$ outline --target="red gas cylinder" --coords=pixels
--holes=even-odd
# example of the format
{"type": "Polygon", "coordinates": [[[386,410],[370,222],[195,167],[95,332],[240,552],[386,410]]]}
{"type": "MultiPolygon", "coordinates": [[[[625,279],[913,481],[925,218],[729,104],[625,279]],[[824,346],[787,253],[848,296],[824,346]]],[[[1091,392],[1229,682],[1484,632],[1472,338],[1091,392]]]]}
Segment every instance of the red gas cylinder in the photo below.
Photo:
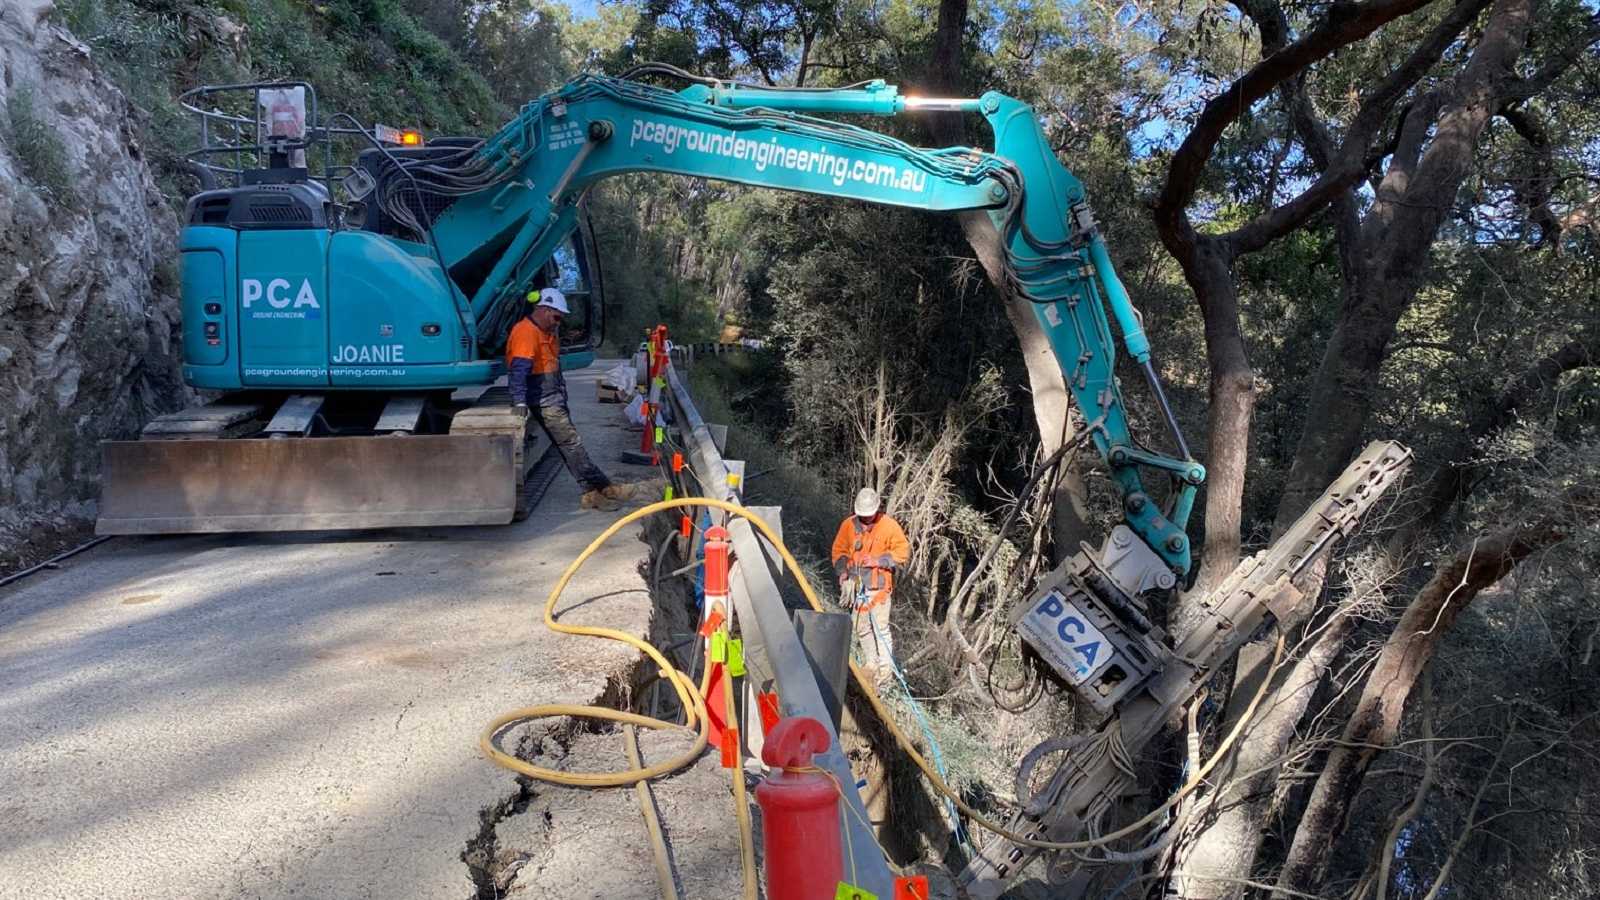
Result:
{"type": "Polygon", "coordinates": [[[762,751],[762,761],[775,770],[754,791],[763,815],[762,826],[768,900],[815,900],[834,897],[843,874],[838,788],[832,778],[819,771],[795,771],[812,767],[813,756],[828,749],[830,742],[828,731],[819,721],[806,717],[784,718],[766,735],[762,751]]]}

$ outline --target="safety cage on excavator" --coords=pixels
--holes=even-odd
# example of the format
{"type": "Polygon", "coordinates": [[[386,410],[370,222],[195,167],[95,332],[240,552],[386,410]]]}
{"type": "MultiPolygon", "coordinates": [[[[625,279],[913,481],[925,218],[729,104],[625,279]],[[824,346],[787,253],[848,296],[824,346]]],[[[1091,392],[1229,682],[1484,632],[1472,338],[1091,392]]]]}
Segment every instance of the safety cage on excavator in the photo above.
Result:
{"type": "MultiPolygon", "coordinates": [[[[199,121],[199,146],[184,157],[204,191],[252,185],[305,183],[319,186],[328,209],[327,221],[332,228],[354,228],[414,240],[422,239],[365,201],[387,178],[399,175],[398,160],[456,157],[478,145],[480,139],[467,137],[425,139],[416,129],[399,129],[379,124],[370,129],[346,113],[322,117],[315,88],[303,80],[199,86],[181,95],[178,102],[199,121]]],[[[423,195],[406,199],[423,222],[430,222],[448,203],[447,199],[423,195]]],[[[203,214],[217,215],[216,209],[192,212],[191,221],[203,214]]]]}

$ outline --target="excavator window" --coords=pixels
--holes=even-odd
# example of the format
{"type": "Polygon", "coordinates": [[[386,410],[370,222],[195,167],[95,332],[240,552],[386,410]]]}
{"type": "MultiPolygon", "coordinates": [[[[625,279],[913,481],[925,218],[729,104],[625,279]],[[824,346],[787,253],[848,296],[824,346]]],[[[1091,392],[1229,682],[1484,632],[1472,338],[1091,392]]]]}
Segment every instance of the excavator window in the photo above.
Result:
{"type": "Polygon", "coordinates": [[[564,349],[587,349],[591,344],[593,317],[592,305],[593,293],[588,274],[588,261],[582,249],[581,236],[576,230],[569,239],[555,251],[545,268],[543,275],[547,284],[557,287],[565,294],[571,311],[562,324],[561,344],[564,349]]]}

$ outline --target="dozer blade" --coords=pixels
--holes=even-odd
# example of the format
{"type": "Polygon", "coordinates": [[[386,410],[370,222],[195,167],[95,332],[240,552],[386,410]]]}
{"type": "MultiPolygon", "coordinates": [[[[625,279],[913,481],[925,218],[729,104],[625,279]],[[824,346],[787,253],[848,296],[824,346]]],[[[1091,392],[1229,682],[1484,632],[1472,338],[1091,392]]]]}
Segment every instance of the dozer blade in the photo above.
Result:
{"type": "Polygon", "coordinates": [[[266,439],[102,441],[102,493],[97,534],[145,534],[503,524],[512,520],[520,480],[513,436],[505,434],[476,434],[266,439]]]}

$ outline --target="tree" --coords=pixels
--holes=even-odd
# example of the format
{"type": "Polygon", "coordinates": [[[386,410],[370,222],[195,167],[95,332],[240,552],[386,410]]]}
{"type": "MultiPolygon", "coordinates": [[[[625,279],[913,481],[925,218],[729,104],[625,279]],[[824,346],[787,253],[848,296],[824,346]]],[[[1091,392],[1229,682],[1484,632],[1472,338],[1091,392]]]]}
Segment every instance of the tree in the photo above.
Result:
{"type": "Polygon", "coordinates": [[[1153,207],[1162,241],[1181,266],[1204,318],[1210,377],[1206,538],[1198,587],[1210,586],[1232,569],[1239,556],[1242,496],[1255,394],[1254,374],[1248,359],[1232,266],[1243,255],[1258,251],[1302,225],[1367,174],[1374,143],[1390,111],[1412,85],[1435,64],[1451,40],[1470,19],[1469,11],[1449,19],[1369,91],[1336,154],[1328,157],[1322,172],[1300,192],[1221,234],[1205,233],[1195,227],[1189,212],[1209,160],[1226,130],[1248,110],[1277,90],[1292,89],[1336,51],[1364,39],[1384,25],[1427,6],[1428,0],[1379,0],[1334,6],[1294,41],[1283,9],[1270,0],[1238,4],[1260,31],[1262,59],[1207,102],[1167,166],[1165,181],[1153,207]]]}
{"type": "MultiPolygon", "coordinates": [[[[1368,95],[1335,144],[1329,124],[1318,118],[1304,77],[1285,82],[1281,92],[1298,140],[1321,173],[1302,198],[1325,185],[1320,201],[1331,204],[1342,275],[1341,312],[1311,384],[1302,435],[1274,525],[1274,534],[1293,521],[1358,447],[1377,391],[1378,373],[1399,318],[1422,286],[1431,246],[1477,156],[1484,130],[1496,111],[1549,87],[1576,57],[1571,45],[1588,46],[1597,36],[1589,25],[1561,44],[1534,76],[1517,78],[1514,64],[1525,53],[1537,3],[1527,0],[1461,0],[1437,20],[1403,61],[1368,95]],[[1388,160],[1371,180],[1372,200],[1363,212],[1357,185],[1379,155],[1388,160]],[[1459,37],[1488,10],[1482,30],[1464,41],[1459,37]],[[1452,77],[1432,72],[1442,60],[1459,64],[1452,77]],[[1377,126],[1405,98],[1387,135],[1377,126]]],[[[1241,879],[1249,874],[1272,798],[1273,760],[1286,752],[1326,666],[1296,666],[1275,689],[1281,699],[1251,726],[1236,767],[1255,773],[1234,801],[1189,848],[1181,864],[1186,871],[1241,879]]],[[[1244,8],[1261,31],[1264,49],[1283,45],[1284,17],[1275,7],[1250,4],[1244,8]]],[[[1247,685],[1264,660],[1263,652],[1249,647],[1241,655],[1238,688],[1247,685]]],[[[1351,623],[1344,622],[1322,634],[1334,659],[1351,623]]],[[[1190,879],[1190,896],[1217,896],[1225,883],[1190,879]]]]}
{"type": "MultiPolygon", "coordinates": [[[[1374,197],[1363,212],[1353,183],[1337,201],[1337,237],[1343,278],[1340,319],[1329,340],[1311,390],[1306,419],[1319,427],[1304,429],[1277,513],[1276,528],[1286,527],[1356,451],[1373,404],[1375,379],[1401,316],[1418,293],[1427,272],[1430,249],[1456,203],[1458,193],[1473,170],[1486,128],[1499,115],[1536,145],[1548,143],[1527,103],[1549,87],[1600,37],[1600,25],[1571,3],[1496,2],[1470,52],[1457,54],[1463,64],[1456,78],[1426,87],[1407,106],[1398,120],[1386,167],[1371,187],[1374,197]],[[1536,11],[1551,15],[1540,41],[1546,46],[1535,72],[1519,77],[1517,63],[1528,50],[1536,11]]],[[[1328,158],[1327,129],[1315,117],[1310,100],[1301,92],[1293,98],[1301,136],[1315,156],[1328,158]]],[[[1531,210],[1550,236],[1560,231],[1552,213],[1536,202],[1531,210]]],[[[1471,22],[1485,2],[1459,2],[1454,18],[1471,22]]]]}
{"type": "Polygon", "coordinates": [[[1363,779],[1378,754],[1397,740],[1406,704],[1438,646],[1478,594],[1502,579],[1526,558],[1567,538],[1575,519],[1600,512],[1594,490],[1584,487],[1570,491],[1542,515],[1488,534],[1474,536],[1468,545],[1442,565],[1409,603],[1381,650],[1336,746],[1331,751],[1316,782],[1308,806],[1297,829],[1277,884],[1280,893],[1317,891],[1328,874],[1329,848],[1342,837],[1363,779]]]}
{"type": "Polygon", "coordinates": [[[819,64],[812,56],[819,40],[829,37],[836,28],[839,2],[830,0],[646,0],[647,15],[657,21],[669,21],[685,33],[699,36],[702,57],[728,73],[740,68],[758,74],[768,85],[776,85],[793,74],[793,86],[804,87],[819,64]]]}

